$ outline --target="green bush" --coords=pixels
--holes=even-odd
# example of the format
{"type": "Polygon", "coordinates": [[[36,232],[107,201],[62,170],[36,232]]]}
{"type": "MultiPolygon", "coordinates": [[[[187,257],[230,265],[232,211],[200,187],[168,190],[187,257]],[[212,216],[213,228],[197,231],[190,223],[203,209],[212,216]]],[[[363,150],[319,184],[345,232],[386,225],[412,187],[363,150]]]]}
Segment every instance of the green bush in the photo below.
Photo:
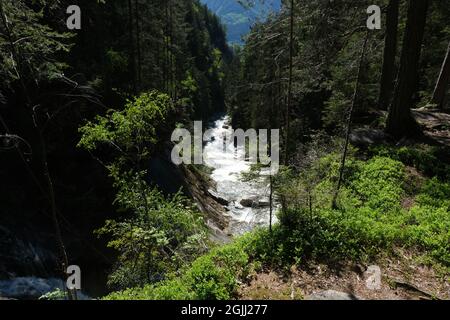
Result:
{"type": "MultiPolygon", "coordinates": [[[[394,246],[406,246],[417,249],[422,253],[445,266],[450,266],[448,258],[449,246],[449,222],[450,189],[449,184],[441,182],[435,178],[426,181],[421,190],[412,200],[415,205],[410,209],[402,208],[402,201],[407,196],[405,166],[402,162],[383,156],[377,156],[365,162],[350,158],[344,185],[339,194],[339,210],[332,210],[330,206],[335,186],[334,177],[337,171],[339,159],[331,154],[318,161],[317,165],[311,167],[327,173],[322,175],[322,179],[315,187],[312,193],[313,206],[312,210],[300,205],[308,201],[288,202],[280,213],[280,226],[274,232],[273,237],[276,244],[269,261],[281,265],[285,265],[308,258],[331,260],[347,258],[362,259],[375,255],[382,251],[390,250],[394,246]]],[[[289,188],[281,188],[282,196],[285,200],[301,194],[295,190],[295,186],[304,184],[302,175],[298,175],[299,182],[290,181],[289,188]]]]}
{"type": "Polygon", "coordinates": [[[189,290],[188,286],[184,283],[182,279],[178,278],[171,280],[167,280],[155,285],[148,285],[142,288],[136,288],[130,289],[120,292],[116,292],[112,293],[104,298],[106,300],[191,300],[195,298],[192,291],[189,290]]]}
{"type": "Polygon", "coordinates": [[[368,151],[373,155],[388,157],[400,161],[406,165],[414,167],[419,171],[430,177],[438,177],[449,182],[450,178],[450,150],[440,147],[435,147],[424,145],[417,145],[419,146],[407,147],[401,147],[399,148],[391,146],[379,146],[373,147],[368,151]]]}
{"type": "Polygon", "coordinates": [[[441,266],[448,271],[450,267],[450,185],[437,179],[427,180],[423,185],[411,208],[403,208],[401,203],[405,194],[405,166],[399,161],[387,157],[377,156],[365,162],[352,158],[347,172],[346,181],[340,193],[338,210],[331,209],[331,202],[339,158],[335,155],[327,155],[308,169],[321,171],[296,176],[292,171],[279,178],[277,191],[287,201],[278,214],[280,223],[274,226],[272,233],[267,229],[260,229],[239,238],[232,243],[216,249],[198,259],[177,278],[154,286],[112,295],[107,298],[182,299],[234,299],[240,282],[245,281],[253,271],[265,267],[289,270],[293,264],[299,265],[308,260],[330,262],[334,261],[338,262],[346,259],[361,260],[376,257],[380,252],[387,253],[396,246],[414,249],[423,260],[441,266]],[[304,191],[304,179],[310,177],[320,177],[319,182],[314,184],[310,194],[304,191]],[[291,199],[310,196],[313,202],[311,207],[305,205],[308,201],[291,199]],[[328,166],[333,169],[323,171],[328,166]]]}
{"type": "Polygon", "coordinates": [[[155,91],[141,94],[141,95],[128,102],[122,111],[110,110],[106,116],[98,116],[95,121],[88,123],[79,130],[82,135],[79,146],[92,153],[99,153],[98,158],[108,171],[117,192],[114,203],[123,215],[120,219],[108,221],[97,233],[108,236],[108,246],[117,251],[117,260],[109,277],[108,284],[111,288],[118,290],[155,282],[166,279],[168,274],[177,270],[186,263],[190,263],[197,257],[205,252],[208,246],[206,229],[202,215],[194,207],[190,201],[180,194],[165,197],[158,189],[147,183],[148,175],[144,169],[148,166],[148,162],[163,139],[167,130],[173,127],[173,117],[174,107],[169,95],[155,91]],[[110,150],[106,154],[104,147],[110,150]]]}
{"type": "Polygon", "coordinates": [[[125,299],[142,300],[185,300],[189,299],[212,300],[224,300],[231,299],[235,296],[239,283],[240,279],[246,278],[251,269],[252,265],[249,260],[249,256],[246,252],[246,239],[242,238],[231,244],[214,249],[209,253],[196,259],[181,275],[154,285],[145,286],[144,288],[136,288],[110,294],[104,299],[119,300],[125,299]]]}
{"type": "Polygon", "coordinates": [[[353,187],[364,203],[364,205],[378,212],[398,211],[400,208],[400,201],[403,196],[403,191],[402,186],[404,182],[405,174],[405,169],[403,163],[384,157],[375,157],[362,166],[362,168],[353,182],[353,187]]]}
{"type": "Polygon", "coordinates": [[[436,178],[434,178],[427,181],[422,188],[422,192],[416,197],[416,201],[422,205],[427,205],[437,207],[445,207],[450,208],[450,183],[445,183],[436,178]]]}

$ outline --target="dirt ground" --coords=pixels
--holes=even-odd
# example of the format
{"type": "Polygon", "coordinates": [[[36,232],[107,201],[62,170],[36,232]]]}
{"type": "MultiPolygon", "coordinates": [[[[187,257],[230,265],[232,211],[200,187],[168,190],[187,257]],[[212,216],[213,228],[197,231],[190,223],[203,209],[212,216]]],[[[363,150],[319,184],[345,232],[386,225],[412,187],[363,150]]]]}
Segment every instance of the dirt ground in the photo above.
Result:
{"type": "Polygon", "coordinates": [[[413,115],[418,122],[422,127],[425,134],[443,145],[450,146],[450,114],[446,113],[439,112],[439,110],[432,110],[421,109],[417,110],[412,110],[413,115]]]}
{"type": "Polygon", "coordinates": [[[341,293],[346,293],[351,299],[362,300],[426,300],[437,299],[450,300],[450,275],[437,274],[432,268],[419,264],[403,253],[404,256],[398,259],[386,258],[376,264],[381,270],[381,285],[374,288],[367,282],[371,276],[367,271],[369,266],[349,263],[338,266],[333,266],[318,264],[300,268],[293,267],[287,275],[277,271],[271,270],[257,274],[250,283],[242,285],[240,291],[240,299],[247,300],[294,300],[313,299],[315,295],[331,290],[341,293]]]}

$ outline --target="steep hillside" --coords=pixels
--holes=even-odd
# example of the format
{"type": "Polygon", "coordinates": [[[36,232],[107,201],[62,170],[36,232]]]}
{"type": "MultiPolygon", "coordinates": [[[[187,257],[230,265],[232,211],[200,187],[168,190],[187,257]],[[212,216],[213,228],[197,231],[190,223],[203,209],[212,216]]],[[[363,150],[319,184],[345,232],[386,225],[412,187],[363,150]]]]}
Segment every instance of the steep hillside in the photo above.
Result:
{"type": "Polygon", "coordinates": [[[264,0],[248,1],[252,3],[252,6],[244,5],[245,1],[237,0],[200,0],[205,4],[222,19],[223,23],[226,25],[228,34],[228,41],[231,43],[242,43],[242,36],[249,32],[251,24],[258,19],[264,19],[270,12],[279,10],[281,6],[281,0],[264,0]]]}

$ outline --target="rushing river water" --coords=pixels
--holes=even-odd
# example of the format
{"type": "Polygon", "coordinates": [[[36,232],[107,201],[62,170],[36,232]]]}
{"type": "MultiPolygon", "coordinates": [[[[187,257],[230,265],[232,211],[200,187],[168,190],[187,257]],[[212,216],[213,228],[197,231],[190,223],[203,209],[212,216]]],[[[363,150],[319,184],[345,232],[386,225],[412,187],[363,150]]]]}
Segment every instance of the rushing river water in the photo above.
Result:
{"type": "MultiPolygon", "coordinates": [[[[251,163],[246,161],[244,148],[235,148],[234,144],[224,144],[223,136],[231,134],[233,130],[230,124],[230,120],[228,116],[224,116],[214,122],[211,127],[211,140],[205,144],[204,151],[205,163],[214,170],[211,177],[216,183],[218,196],[230,202],[227,207],[231,220],[230,226],[228,231],[230,234],[237,235],[247,232],[259,226],[267,226],[270,222],[270,211],[269,202],[270,188],[268,176],[268,170],[261,172],[261,176],[258,180],[244,181],[241,174],[247,172],[251,169],[251,163]],[[244,207],[240,202],[249,202],[253,201],[253,205],[244,207]]],[[[274,207],[274,214],[277,209],[274,207]]]]}

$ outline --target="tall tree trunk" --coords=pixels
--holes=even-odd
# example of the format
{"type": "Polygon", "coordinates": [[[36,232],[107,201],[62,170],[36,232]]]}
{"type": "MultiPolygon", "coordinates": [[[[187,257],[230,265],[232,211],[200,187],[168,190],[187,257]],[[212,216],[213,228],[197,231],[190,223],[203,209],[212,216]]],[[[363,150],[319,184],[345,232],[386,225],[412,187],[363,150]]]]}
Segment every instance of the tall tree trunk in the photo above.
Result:
{"type": "Polygon", "coordinates": [[[169,59],[169,80],[170,78],[169,85],[169,95],[173,100],[174,96],[174,63],[173,42],[173,3],[169,0],[167,0],[169,8],[168,29],[168,37],[169,59]]]}
{"type": "Polygon", "coordinates": [[[164,16],[165,16],[164,29],[163,34],[164,32],[164,89],[167,94],[169,94],[170,81],[169,74],[170,67],[169,58],[169,41],[168,37],[169,31],[169,14],[168,1],[165,1],[165,8],[164,6],[165,11],[164,16]]]}
{"type": "Polygon", "coordinates": [[[413,99],[417,89],[419,63],[421,54],[421,48],[425,30],[427,13],[429,5],[429,0],[409,0],[408,16],[404,39],[399,73],[393,101],[390,107],[387,123],[386,131],[394,137],[399,138],[416,135],[420,134],[420,128],[414,119],[411,114],[411,108],[413,104],[413,99]]]}
{"type": "Polygon", "coordinates": [[[395,86],[395,63],[397,52],[397,46],[399,14],[399,4],[400,0],[390,0],[387,11],[386,30],[384,53],[382,72],[380,83],[380,91],[378,103],[380,109],[387,110],[391,101],[395,86]]]}
{"type": "MultiPolygon", "coordinates": [[[[268,150],[270,153],[271,158],[272,156],[272,124],[274,120],[273,114],[275,106],[276,98],[276,88],[275,81],[271,81],[270,88],[270,95],[269,116],[268,127],[270,135],[268,150]]],[[[269,225],[269,229],[271,236],[273,233],[273,198],[274,194],[273,181],[273,173],[270,167],[269,182],[269,205],[270,213],[269,220],[270,218],[269,225]]],[[[270,64],[270,79],[276,79],[277,75],[276,64],[275,60],[273,60],[275,62],[270,64]]],[[[274,47],[272,45],[270,57],[274,59],[274,47]]]]}
{"type": "Polygon", "coordinates": [[[129,47],[130,53],[130,61],[132,81],[132,86],[133,94],[137,94],[136,79],[136,70],[135,53],[133,39],[133,15],[132,0],[128,0],[128,8],[129,22],[128,20],[129,28],[129,38],[130,44],[129,42],[130,49],[129,47]]]}
{"type": "Polygon", "coordinates": [[[139,5],[138,0],[135,0],[135,13],[136,33],[136,39],[137,59],[137,89],[138,93],[141,89],[142,83],[142,69],[141,48],[141,39],[140,34],[139,9],[139,5]]]}
{"type": "Polygon", "coordinates": [[[348,152],[349,143],[350,141],[351,127],[355,108],[362,76],[363,64],[367,46],[369,35],[369,31],[367,31],[364,41],[360,56],[359,63],[358,72],[353,95],[352,101],[352,105],[350,106],[346,130],[346,136],[343,153],[342,154],[341,166],[340,166],[338,183],[336,188],[332,202],[332,208],[337,210],[337,201],[338,197],[342,184],[344,180],[344,174],[348,152]]]}
{"type": "Polygon", "coordinates": [[[445,100],[449,84],[450,78],[450,41],[449,43],[447,51],[437,82],[433,95],[431,103],[436,106],[440,109],[444,109],[445,100]]]}
{"type": "Polygon", "coordinates": [[[273,232],[273,190],[273,180],[272,171],[269,176],[269,184],[270,192],[269,197],[270,215],[269,229],[271,235],[273,232]]]}
{"type": "Polygon", "coordinates": [[[286,165],[288,164],[289,154],[290,132],[290,121],[292,98],[292,94],[293,72],[293,67],[294,45],[294,20],[295,16],[294,7],[294,0],[291,0],[290,5],[290,32],[289,55],[289,74],[288,91],[286,113],[286,125],[285,148],[285,153],[284,164],[286,165]]]}

